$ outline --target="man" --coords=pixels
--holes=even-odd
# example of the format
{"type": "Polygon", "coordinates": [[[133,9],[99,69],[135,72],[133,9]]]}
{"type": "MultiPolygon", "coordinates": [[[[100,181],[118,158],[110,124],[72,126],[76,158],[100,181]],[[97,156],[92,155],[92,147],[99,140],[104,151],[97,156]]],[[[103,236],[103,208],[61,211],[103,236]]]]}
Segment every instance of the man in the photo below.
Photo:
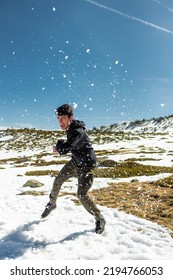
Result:
{"type": "Polygon", "coordinates": [[[96,157],[88,136],[86,132],[84,122],[77,120],[73,120],[73,110],[71,106],[67,104],[65,104],[57,108],[56,112],[58,121],[61,129],[66,131],[67,135],[67,140],[58,140],[56,146],[53,147],[53,151],[57,152],[61,155],[64,155],[71,151],[72,156],[71,160],[67,163],[63,167],[54,181],[52,190],[49,196],[50,200],[42,214],[42,219],[48,216],[52,210],[56,209],[56,202],[60,189],[62,185],[68,178],[73,177],[78,177],[78,186],[77,195],[81,203],[90,214],[94,215],[96,221],[96,225],[95,232],[101,234],[104,230],[105,224],[106,222],[104,218],[101,214],[99,210],[91,199],[87,194],[88,190],[91,188],[93,181],[93,175],[92,171],[96,164],[96,157]]]}

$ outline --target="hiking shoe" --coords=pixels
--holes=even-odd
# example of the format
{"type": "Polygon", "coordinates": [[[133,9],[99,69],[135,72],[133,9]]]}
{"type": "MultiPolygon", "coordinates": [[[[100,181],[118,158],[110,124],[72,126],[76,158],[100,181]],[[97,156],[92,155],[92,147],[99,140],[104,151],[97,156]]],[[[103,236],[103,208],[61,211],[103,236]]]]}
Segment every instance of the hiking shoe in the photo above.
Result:
{"type": "Polygon", "coordinates": [[[50,212],[56,208],[56,204],[55,203],[51,203],[49,202],[46,206],[45,210],[44,211],[41,216],[43,218],[47,217],[50,213],[50,212]]]}
{"type": "Polygon", "coordinates": [[[96,221],[96,226],[95,231],[97,234],[101,234],[104,230],[106,222],[104,218],[100,218],[102,219],[96,221]]]}

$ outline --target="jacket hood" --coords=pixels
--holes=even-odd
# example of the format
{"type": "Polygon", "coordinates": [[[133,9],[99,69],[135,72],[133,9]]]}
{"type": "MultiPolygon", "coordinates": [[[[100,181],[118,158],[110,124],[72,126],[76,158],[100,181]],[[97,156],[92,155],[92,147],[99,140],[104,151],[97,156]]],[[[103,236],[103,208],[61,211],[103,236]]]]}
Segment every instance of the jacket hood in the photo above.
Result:
{"type": "Polygon", "coordinates": [[[76,129],[81,128],[85,129],[85,123],[82,121],[76,120],[72,120],[72,121],[69,128],[72,129],[76,129]]]}

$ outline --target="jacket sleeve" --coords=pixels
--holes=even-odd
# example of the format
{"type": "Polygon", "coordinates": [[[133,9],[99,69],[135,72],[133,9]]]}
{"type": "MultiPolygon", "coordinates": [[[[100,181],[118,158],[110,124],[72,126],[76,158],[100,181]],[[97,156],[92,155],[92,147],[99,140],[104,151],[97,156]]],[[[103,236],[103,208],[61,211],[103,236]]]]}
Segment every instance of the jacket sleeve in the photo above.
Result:
{"type": "Polygon", "coordinates": [[[85,131],[81,129],[75,129],[77,130],[73,130],[67,138],[67,141],[64,142],[63,140],[58,140],[57,145],[56,143],[56,148],[59,154],[62,155],[66,154],[71,151],[71,150],[75,148],[80,147],[80,146],[83,141],[85,137],[85,131]]]}

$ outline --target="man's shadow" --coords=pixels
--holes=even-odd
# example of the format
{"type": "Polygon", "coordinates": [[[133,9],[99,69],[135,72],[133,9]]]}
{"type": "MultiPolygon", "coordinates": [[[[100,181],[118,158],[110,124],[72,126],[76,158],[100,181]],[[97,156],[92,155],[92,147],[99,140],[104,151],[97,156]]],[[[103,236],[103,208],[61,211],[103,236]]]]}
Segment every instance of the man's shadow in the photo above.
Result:
{"type": "Polygon", "coordinates": [[[32,239],[34,238],[28,238],[25,233],[28,231],[32,230],[32,226],[34,225],[38,225],[40,223],[46,221],[44,220],[40,220],[36,221],[30,222],[19,227],[15,230],[0,239],[0,260],[11,259],[15,259],[19,257],[23,256],[27,249],[44,249],[47,245],[58,244],[62,244],[67,241],[72,241],[78,238],[79,236],[84,235],[88,232],[93,232],[90,230],[86,230],[82,232],[79,232],[73,233],[67,236],[63,239],[56,242],[48,242],[37,240],[32,239]]]}
{"type": "Polygon", "coordinates": [[[45,246],[44,242],[38,241],[34,241],[33,238],[28,238],[25,233],[30,230],[31,230],[32,225],[34,225],[38,224],[43,221],[37,220],[39,221],[34,221],[23,225],[12,231],[12,232],[5,236],[0,239],[0,258],[1,260],[8,259],[14,259],[23,255],[28,248],[33,248],[31,249],[40,248],[44,248],[45,246]]]}

